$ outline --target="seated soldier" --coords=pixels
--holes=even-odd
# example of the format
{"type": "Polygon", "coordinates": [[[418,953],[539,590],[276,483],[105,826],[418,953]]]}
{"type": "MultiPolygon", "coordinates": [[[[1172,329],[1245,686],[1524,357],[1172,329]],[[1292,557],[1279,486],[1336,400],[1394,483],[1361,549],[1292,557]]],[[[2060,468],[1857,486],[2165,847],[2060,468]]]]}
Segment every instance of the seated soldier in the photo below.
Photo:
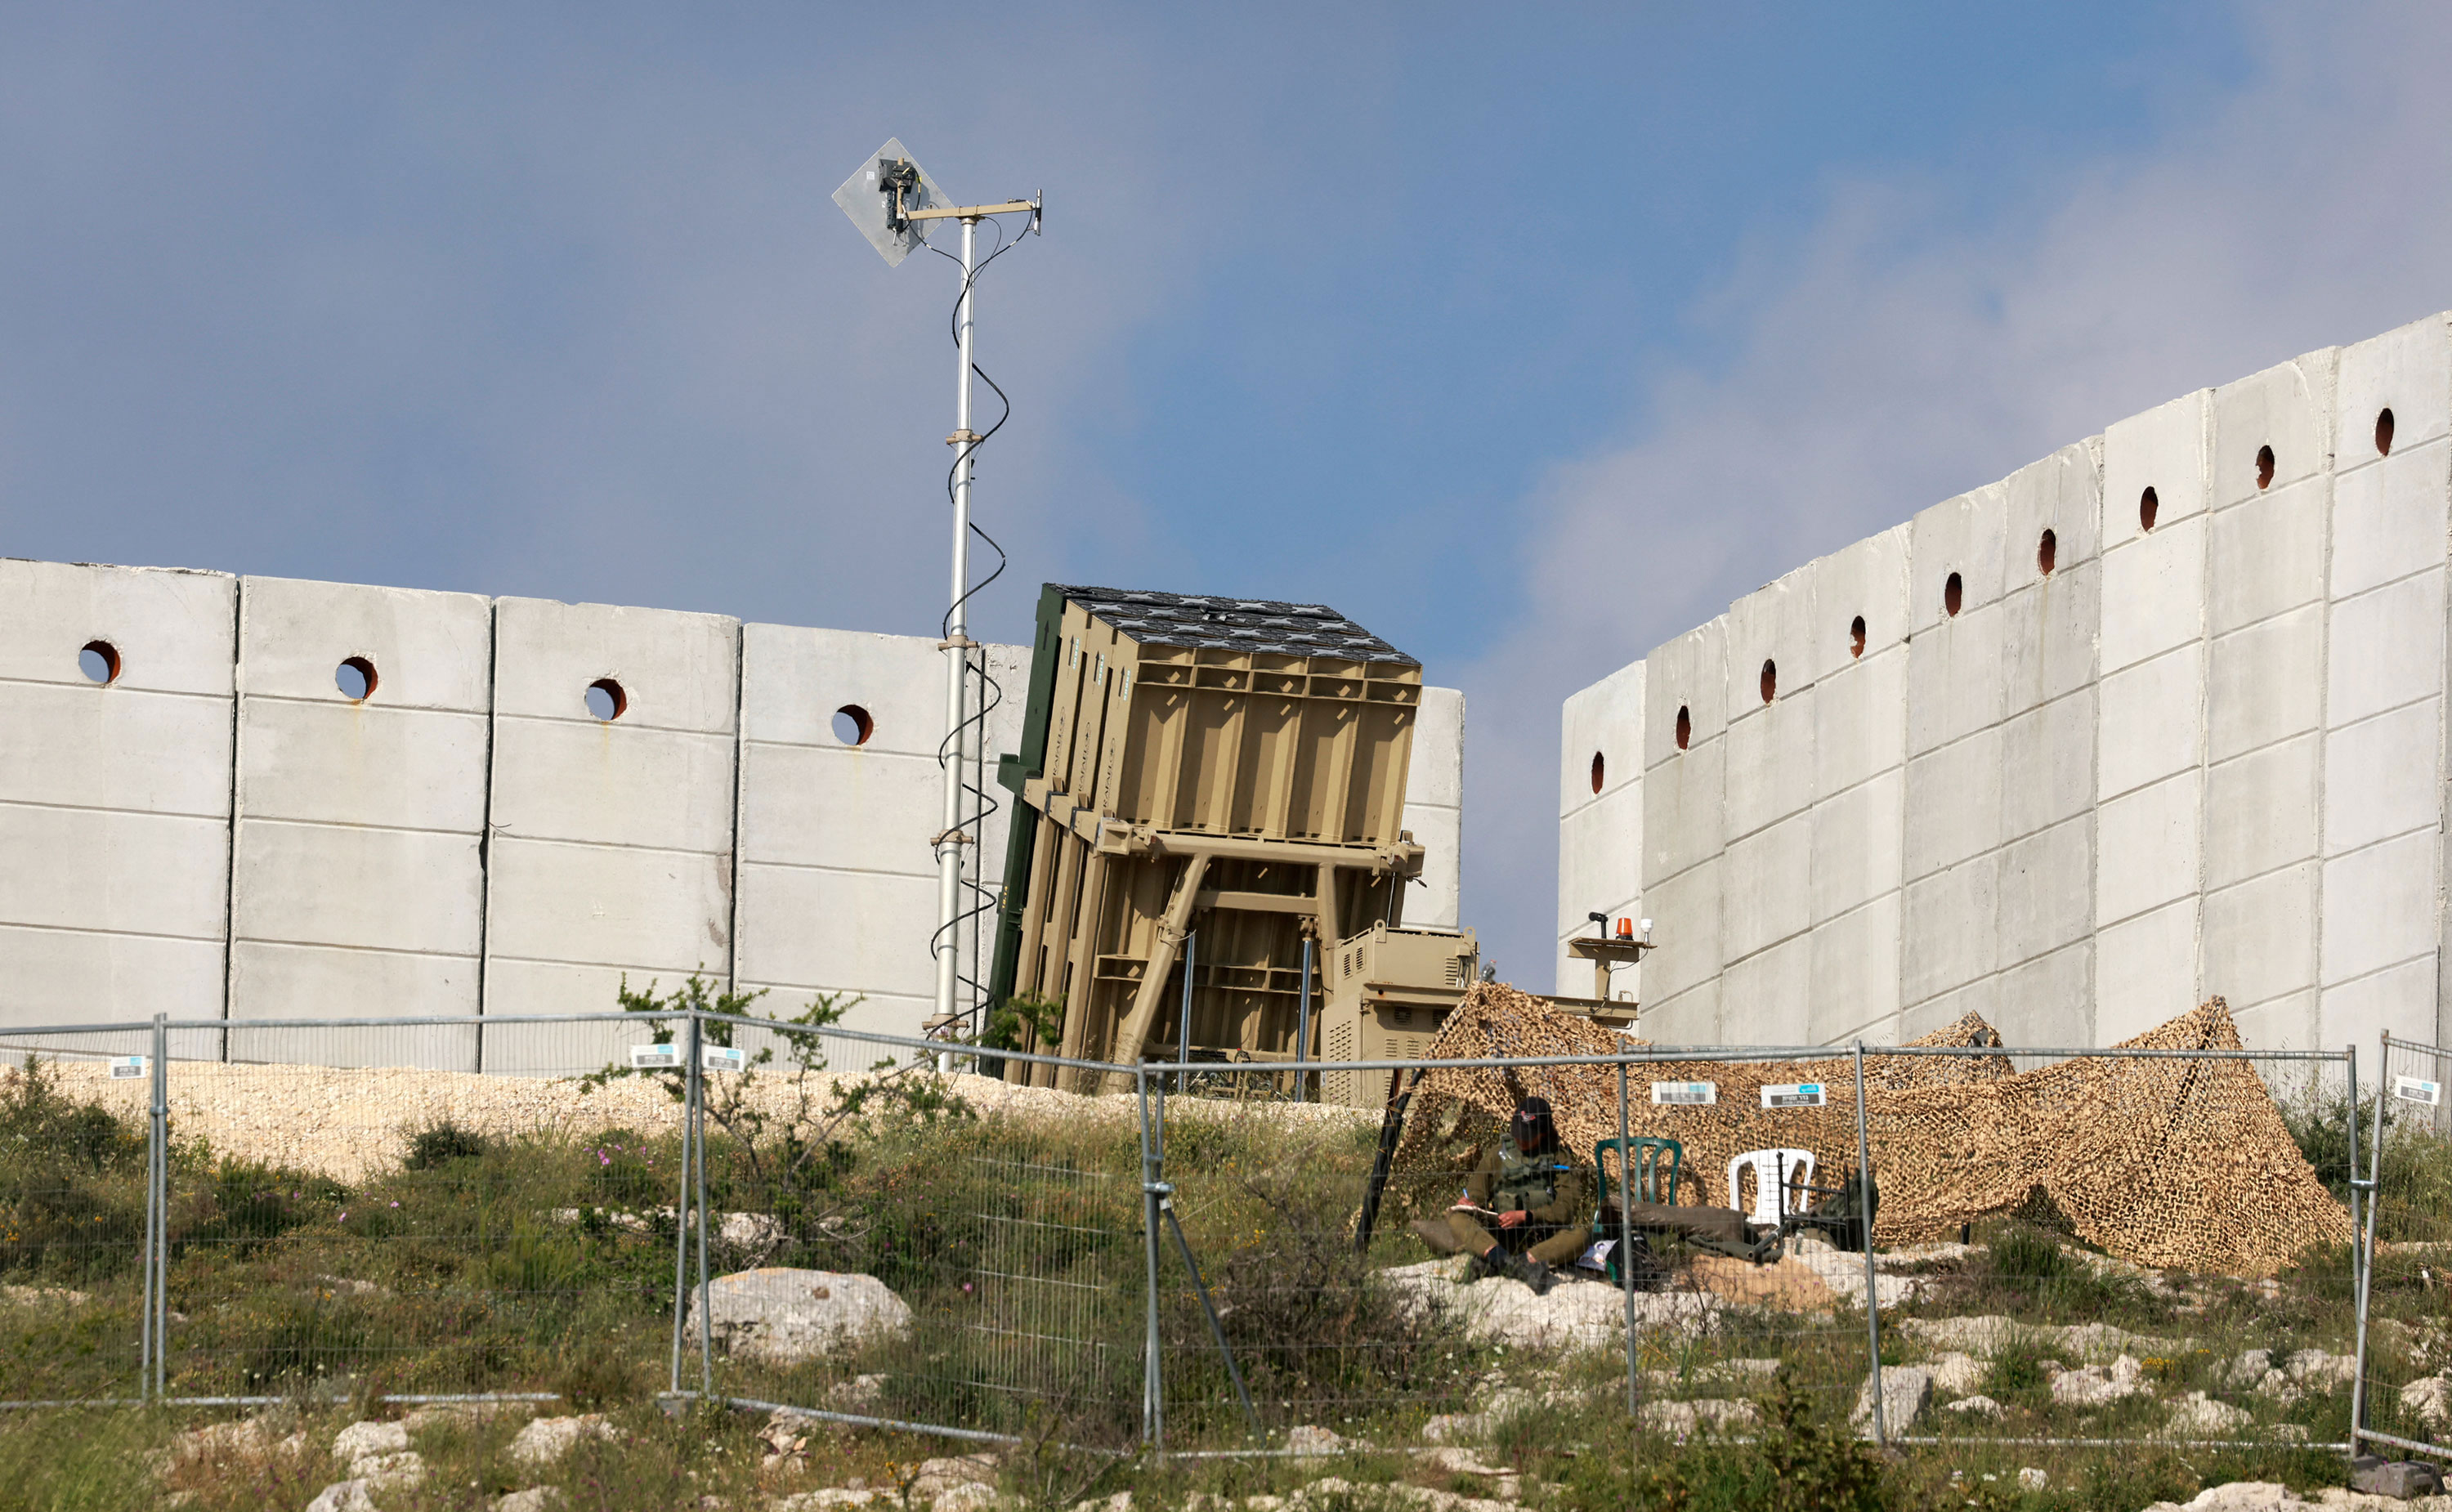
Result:
{"type": "Polygon", "coordinates": [[[1591,1175],[1564,1158],[1547,1100],[1530,1096],[1516,1109],[1508,1133],[1468,1177],[1461,1201],[1441,1218],[1418,1220],[1414,1228],[1436,1251],[1474,1255],[1476,1276],[1501,1275],[1519,1280],[1542,1294],[1552,1285],[1552,1267],[1568,1264],[1588,1242],[1593,1201],[1591,1175]]]}

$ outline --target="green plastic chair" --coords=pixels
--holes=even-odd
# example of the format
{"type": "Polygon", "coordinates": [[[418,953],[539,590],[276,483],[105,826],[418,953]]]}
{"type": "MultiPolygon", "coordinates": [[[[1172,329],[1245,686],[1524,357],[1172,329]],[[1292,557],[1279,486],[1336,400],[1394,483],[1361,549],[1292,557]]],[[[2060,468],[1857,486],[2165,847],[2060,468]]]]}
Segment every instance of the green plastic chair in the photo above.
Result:
{"type": "MultiPolygon", "coordinates": [[[[1601,1140],[1594,1146],[1594,1167],[1600,1193],[1591,1234],[1594,1242],[1609,1237],[1604,1226],[1607,1215],[1613,1210],[1615,1201],[1602,1158],[1605,1152],[1615,1150],[1619,1153],[1621,1172],[1631,1172],[1632,1201],[1675,1205],[1682,1173],[1682,1145],[1674,1139],[1638,1135],[1625,1139],[1612,1138],[1601,1140]]],[[[1607,1270],[1612,1280],[1623,1283],[1620,1260],[1628,1246],[1624,1240],[1612,1249],[1607,1270]]]]}

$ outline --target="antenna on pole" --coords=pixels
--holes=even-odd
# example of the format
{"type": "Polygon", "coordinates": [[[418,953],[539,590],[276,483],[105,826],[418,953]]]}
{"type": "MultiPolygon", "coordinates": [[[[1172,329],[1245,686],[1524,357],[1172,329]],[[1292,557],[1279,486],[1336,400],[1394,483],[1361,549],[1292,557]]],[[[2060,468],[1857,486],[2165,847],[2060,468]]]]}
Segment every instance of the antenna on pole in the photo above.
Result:
{"type": "MultiPolygon", "coordinates": [[[[1042,196],[993,204],[955,206],[896,139],[890,139],[837,189],[832,198],[891,267],[926,244],[932,227],[948,221],[959,224],[962,280],[954,323],[959,360],[955,429],[946,442],[957,449],[949,489],[954,518],[950,599],[940,648],[947,654],[946,733],[938,756],[944,776],[941,827],[929,840],[939,870],[939,921],[931,945],[936,970],[935,1011],[924,1026],[931,1037],[948,1037],[978,1013],[980,983],[976,919],[986,909],[979,861],[986,811],[984,728],[987,683],[983,648],[967,637],[968,599],[974,591],[969,561],[973,457],[984,438],[972,426],[972,389],[976,354],[974,335],[978,227],[982,220],[1008,214],[1027,214],[1025,232],[1042,232],[1042,196]],[[965,912],[965,889],[983,900],[965,912]],[[976,924],[966,942],[960,926],[966,915],[976,924]]],[[[939,1056],[939,1070],[951,1070],[951,1056],[939,1056]]]]}

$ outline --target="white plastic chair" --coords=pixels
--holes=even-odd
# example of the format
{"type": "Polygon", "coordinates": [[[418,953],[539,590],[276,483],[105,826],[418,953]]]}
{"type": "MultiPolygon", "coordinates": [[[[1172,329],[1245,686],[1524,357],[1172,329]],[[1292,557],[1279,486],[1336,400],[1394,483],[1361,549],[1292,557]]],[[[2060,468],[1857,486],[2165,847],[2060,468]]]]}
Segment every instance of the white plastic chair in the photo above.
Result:
{"type": "Polygon", "coordinates": [[[1750,1166],[1754,1172],[1756,1188],[1748,1222],[1762,1226],[1775,1226],[1784,1215],[1804,1211],[1803,1190],[1811,1185],[1815,1157],[1809,1149],[1773,1149],[1748,1152],[1731,1159],[1727,1169],[1730,1207],[1738,1206],[1742,1170],[1750,1166]]]}

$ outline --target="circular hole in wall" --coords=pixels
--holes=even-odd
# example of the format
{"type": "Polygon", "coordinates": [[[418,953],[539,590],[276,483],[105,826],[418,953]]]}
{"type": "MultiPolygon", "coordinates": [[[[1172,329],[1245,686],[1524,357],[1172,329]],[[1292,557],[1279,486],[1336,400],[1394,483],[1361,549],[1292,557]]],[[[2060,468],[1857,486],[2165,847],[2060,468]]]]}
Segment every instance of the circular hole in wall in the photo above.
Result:
{"type": "Polygon", "coordinates": [[[1776,689],[1776,668],[1773,660],[1766,659],[1761,668],[1759,682],[1760,694],[1763,701],[1767,704],[1773,700],[1776,689]]]}
{"type": "Polygon", "coordinates": [[[2049,576],[2055,569],[2057,544],[2055,532],[2047,528],[2042,532],[2038,544],[2037,561],[2040,575],[2049,576]]]}
{"type": "Polygon", "coordinates": [[[1866,619],[1860,615],[1852,619],[1849,630],[1850,652],[1851,658],[1861,658],[1867,645],[1868,633],[1866,619]]]}
{"type": "Polygon", "coordinates": [[[378,680],[376,670],[370,659],[363,657],[352,657],[343,660],[335,669],[335,686],[351,701],[363,701],[370,697],[375,690],[378,680]]]}
{"type": "Polygon", "coordinates": [[[1676,716],[1674,730],[1675,744],[1679,750],[1687,749],[1690,741],[1691,726],[1689,707],[1681,705],[1676,716]]]}
{"type": "Polygon", "coordinates": [[[1591,780],[1592,792],[1596,795],[1601,792],[1604,784],[1605,762],[1602,753],[1596,751],[1593,755],[1591,766],[1591,780]]]}
{"type": "Polygon", "coordinates": [[[2388,455],[2393,439],[2395,422],[2392,410],[2388,407],[2380,411],[2376,419],[2374,437],[2376,448],[2380,455],[2388,455]]]}
{"type": "Polygon", "coordinates": [[[1948,576],[1944,588],[1944,606],[1948,616],[1954,617],[1960,613],[1963,600],[1963,583],[1960,574],[1953,572],[1948,576]]]}
{"type": "Polygon", "coordinates": [[[2159,508],[2159,499],[2155,489],[2149,485],[2142,491],[2139,506],[2139,517],[2141,531],[2150,532],[2154,527],[2159,508]]]}
{"type": "Polygon", "coordinates": [[[618,681],[609,677],[598,679],[587,686],[584,696],[585,705],[590,715],[600,720],[608,722],[618,718],[626,711],[626,693],[618,681]]]}
{"type": "Polygon", "coordinates": [[[97,639],[87,643],[80,651],[78,659],[81,672],[90,681],[99,685],[108,685],[115,680],[121,670],[120,655],[109,642],[97,639]]]}
{"type": "Polygon", "coordinates": [[[832,730],[839,742],[846,746],[864,746],[874,734],[874,721],[869,712],[857,704],[848,704],[836,711],[832,717],[832,730]]]}
{"type": "Polygon", "coordinates": [[[2257,456],[2257,483],[2261,490],[2270,485],[2275,473],[2275,457],[2270,445],[2260,446],[2257,456]]]}

